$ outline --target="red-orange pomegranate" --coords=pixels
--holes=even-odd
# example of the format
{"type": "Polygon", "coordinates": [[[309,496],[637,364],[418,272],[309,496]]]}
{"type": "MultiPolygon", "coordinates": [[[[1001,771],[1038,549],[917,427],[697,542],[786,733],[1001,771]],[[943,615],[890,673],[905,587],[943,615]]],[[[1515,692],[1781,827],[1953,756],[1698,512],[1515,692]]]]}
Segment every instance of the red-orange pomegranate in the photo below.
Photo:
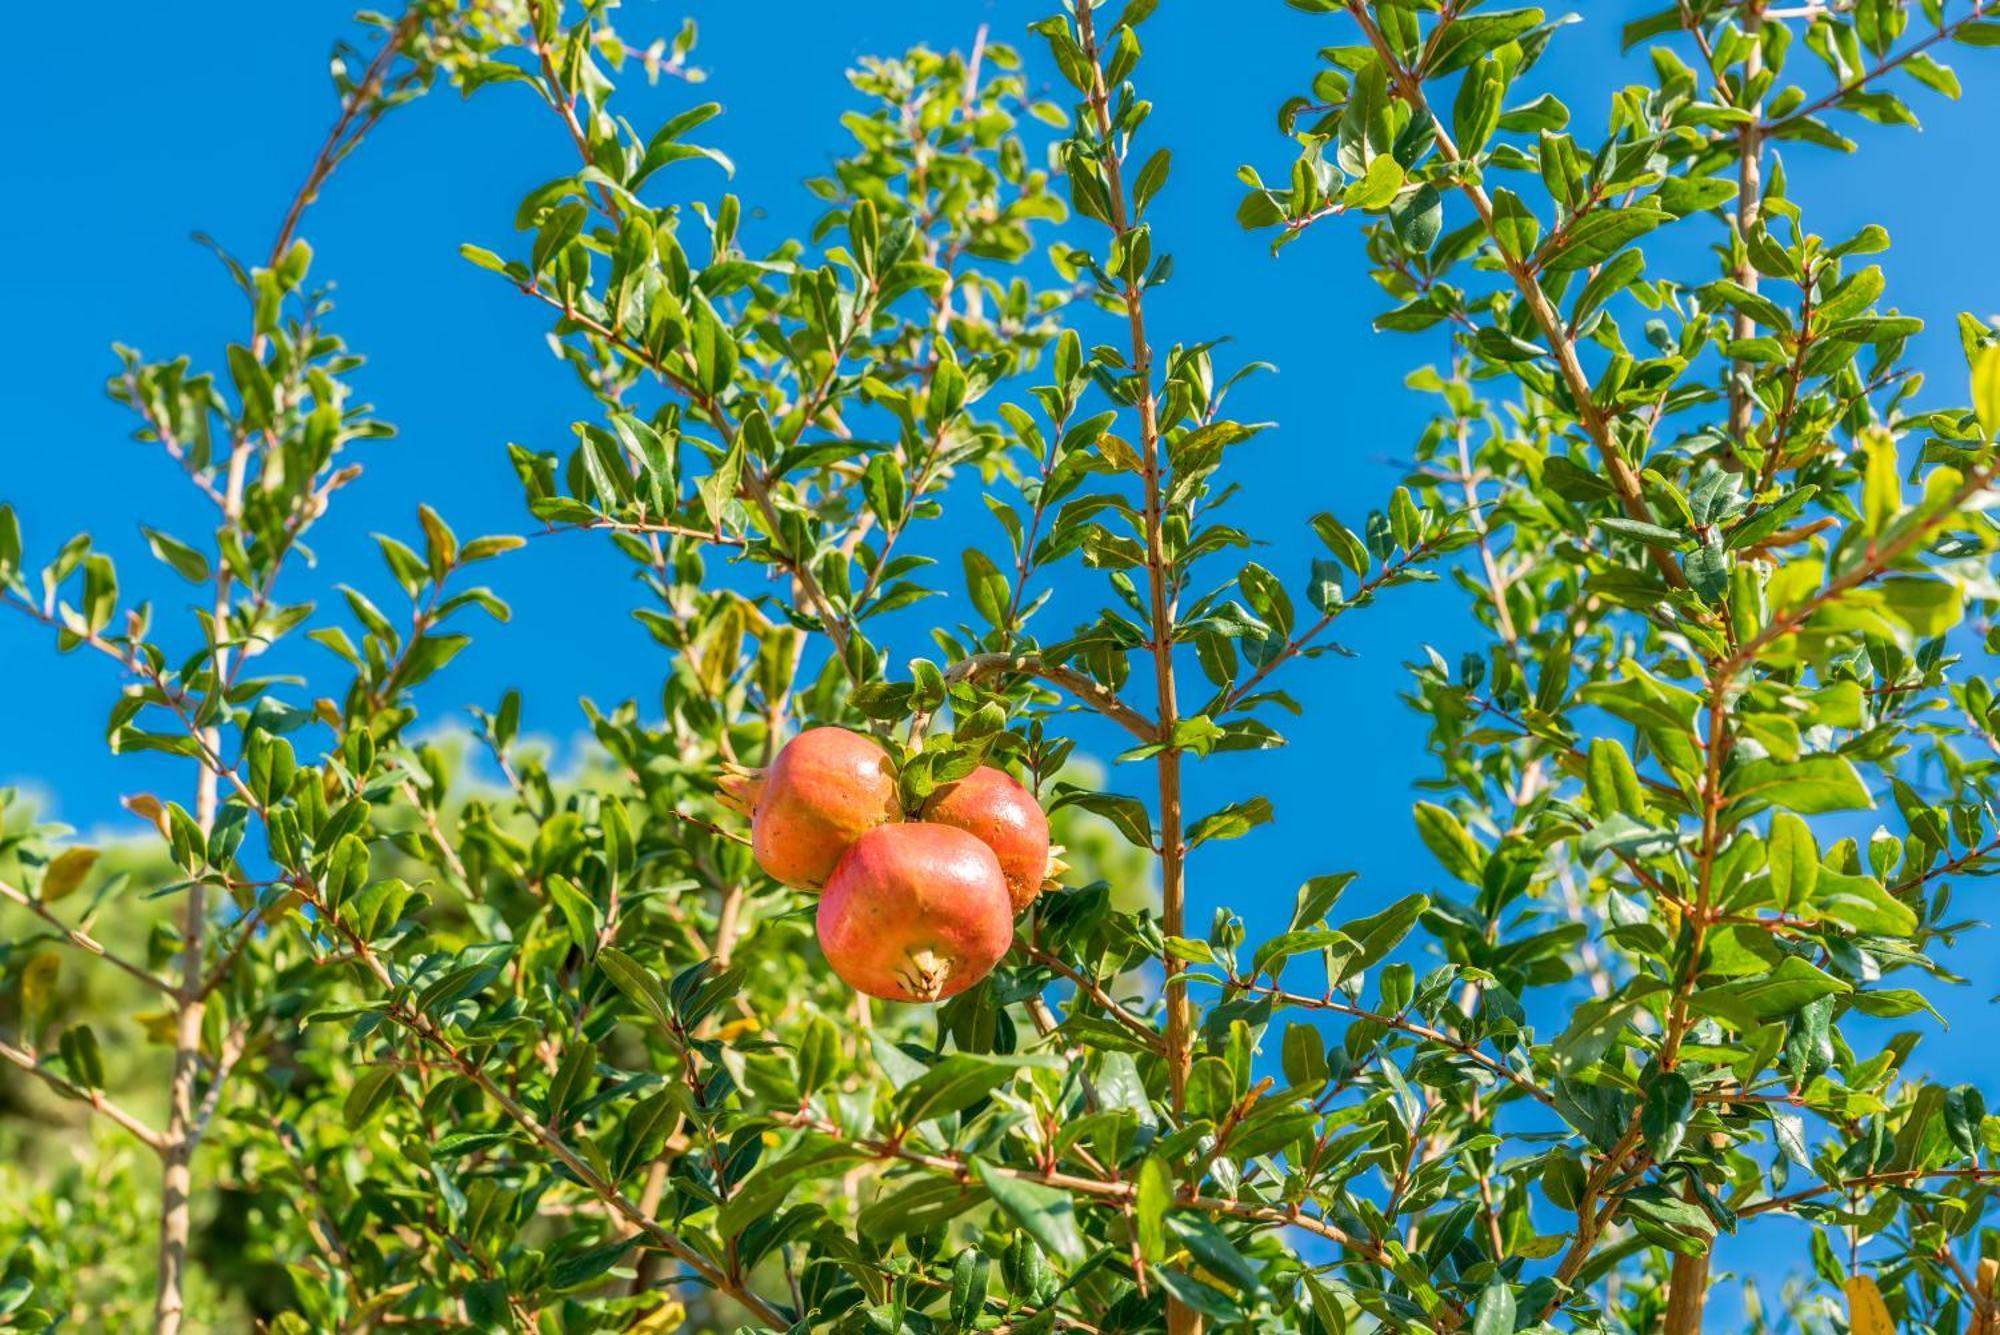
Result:
{"type": "Polygon", "coordinates": [[[857,838],[878,826],[901,819],[897,777],[889,756],[875,740],[834,726],[806,730],[786,745],[766,772],[733,775],[723,781],[724,800],[752,808],[752,850],[759,865],[772,877],[795,888],[816,889],[824,885],[844,853],[857,838]]]}
{"type": "Polygon", "coordinates": [[[887,1000],[935,1002],[962,992],[984,979],[1008,950],[1013,938],[1013,907],[999,862],[990,847],[963,831],[940,824],[913,822],[882,825],[858,838],[828,880],[816,914],[819,939],[829,963],[842,979],[863,993],[887,1000]]]}
{"type": "Polygon", "coordinates": [[[940,788],[924,803],[920,818],[966,831],[988,846],[995,853],[1007,883],[1014,911],[1018,914],[1034,901],[1051,871],[1051,848],[1048,818],[1031,792],[1001,769],[983,765],[963,779],[940,788]]]}

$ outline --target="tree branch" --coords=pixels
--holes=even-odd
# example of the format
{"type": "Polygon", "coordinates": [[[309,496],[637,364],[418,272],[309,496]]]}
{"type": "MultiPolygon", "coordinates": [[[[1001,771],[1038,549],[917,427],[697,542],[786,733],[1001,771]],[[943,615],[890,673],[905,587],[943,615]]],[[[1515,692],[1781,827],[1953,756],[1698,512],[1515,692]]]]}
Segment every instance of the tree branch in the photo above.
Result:
{"type": "Polygon", "coordinates": [[[177,994],[172,984],[107,948],[90,935],[63,922],[45,903],[0,880],[0,897],[26,908],[52,927],[63,939],[76,948],[106,961],[156,991],[169,996],[177,994]]]}
{"type": "Polygon", "coordinates": [[[37,1078],[65,1097],[81,1102],[127,1131],[158,1155],[165,1151],[165,1138],[161,1133],[96,1090],[78,1085],[39,1063],[31,1052],[0,1040],[0,1058],[37,1078]]]}
{"type": "MultiPolygon", "coordinates": [[[[1639,476],[1620,451],[1605,414],[1594,403],[1592,385],[1560,317],[1541,288],[1526,257],[1513,256],[1498,240],[1492,199],[1474,177],[1466,177],[1457,184],[1473,205],[1519,294],[1544,335],[1573,401],[1577,418],[1595,444],[1628,516],[1652,524],[1655,518],[1644,500],[1639,476]]],[[[1347,0],[1347,7],[1407,104],[1431,123],[1438,153],[1454,166],[1464,161],[1441,121],[1430,106],[1420,80],[1403,68],[1363,0],[1347,0]]],[[[1673,589],[1686,589],[1688,582],[1669,554],[1657,548],[1647,548],[1664,581],[1673,589]]]]}

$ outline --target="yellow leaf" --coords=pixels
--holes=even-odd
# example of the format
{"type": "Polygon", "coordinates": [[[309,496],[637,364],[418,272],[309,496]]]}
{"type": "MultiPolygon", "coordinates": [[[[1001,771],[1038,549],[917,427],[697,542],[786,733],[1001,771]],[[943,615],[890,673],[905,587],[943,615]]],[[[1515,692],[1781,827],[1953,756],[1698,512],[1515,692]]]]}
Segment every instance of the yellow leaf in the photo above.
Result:
{"type": "Polygon", "coordinates": [[[1097,443],[1100,454],[1121,472],[1142,473],[1144,466],[1140,456],[1133,446],[1122,438],[1107,432],[1099,436],[1097,443]]]}
{"type": "Polygon", "coordinates": [[[60,969],[60,959],[56,954],[45,952],[31,958],[21,971],[21,1007],[26,1020],[25,1028],[31,1031],[37,1029],[46,1016],[60,969]]]}
{"type": "Polygon", "coordinates": [[[1851,1335],[1895,1335],[1895,1328],[1880,1292],[1873,1279],[1865,1275],[1854,1275],[1847,1280],[1845,1287],[1849,1308],[1849,1324],[1851,1335]]]}
{"type": "Polygon", "coordinates": [[[644,1316],[626,1329],[632,1335],[666,1335],[680,1328],[685,1320],[686,1312],[684,1307],[679,1301],[668,1301],[644,1316]]]}
{"type": "Polygon", "coordinates": [[[98,850],[82,847],[65,849],[49,865],[41,885],[41,898],[44,903],[54,903],[78,889],[99,857],[98,850]]]}
{"type": "Polygon", "coordinates": [[[151,823],[164,837],[169,831],[165,808],[156,796],[142,793],[121,797],[121,804],[130,811],[151,823]]]}
{"type": "Polygon", "coordinates": [[[1996,1295],[2000,1295],[2000,1260],[1989,1258],[1980,1261],[1976,1279],[1974,1300],[1977,1305],[1971,1323],[1968,1327],[1968,1335],[1995,1335],[2000,1323],[1996,1323],[1993,1310],[1996,1295]]]}
{"type": "Polygon", "coordinates": [[[1978,421],[1989,437],[2000,435],[2000,344],[1990,344],[1980,350],[1972,365],[1972,390],[1974,405],[1978,421]]]}

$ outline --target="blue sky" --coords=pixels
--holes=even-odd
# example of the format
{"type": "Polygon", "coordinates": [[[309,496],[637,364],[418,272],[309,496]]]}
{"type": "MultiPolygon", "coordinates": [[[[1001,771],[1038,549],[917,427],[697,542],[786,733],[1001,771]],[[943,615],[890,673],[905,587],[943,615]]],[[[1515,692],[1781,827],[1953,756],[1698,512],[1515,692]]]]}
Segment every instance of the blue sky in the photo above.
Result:
{"type": "MultiPolygon", "coordinates": [[[[333,36],[352,32],[342,0],[211,0],[200,13],[124,0],[94,6],[85,44],[72,6],[28,6],[11,20],[16,50],[70,54],[18,62],[10,80],[17,113],[0,128],[0,165],[13,197],[0,225],[16,316],[0,330],[0,497],[19,509],[34,553],[85,527],[175,616],[184,589],[145,556],[139,521],[196,537],[203,510],[164,458],[128,440],[129,420],[101,392],[115,338],[158,358],[185,351],[209,366],[246,323],[232,288],[192,230],[260,256],[334,110],[324,70],[333,36]]],[[[417,500],[435,503],[463,536],[527,528],[503,446],[565,447],[569,421],[592,410],[543,342],[543,312],[456,257],[461,241],[511,250],[513,209],[525,190],[570,168],[569,149],[525,90],[500,87],[467,102],[446,91],[393,115],[335,178],[303,228],[316,250],[315,277],[337,281],[337,327],[371,361],[359,383],[401,438],[364,454],[367,473],[316,537],[323,565],[298,590],[361,570],[374,589],[387,587],[368,534],[414,532],[417,500]]],[[[1232,221],[1243,161],[1279,175],[1290,159],[1274,128],[1278,101],[1309,78],[1318,46],[1349,40],[1344,24],[1258,0],[1233,5],[1169,3],[1146,29],[1151,141],[1174,146],[1174,179],[1153,210],[1157,247],[1176,252],[1176,277],[1148,309],[1160,342],[1233,336],[1230,355],[1280,366],[1242,392],[1239,414],[1282,424],[1241,451],[1241,522],[1274,536],[1266,564],[1299,575],[1313,547],[1304,520],[1327,508],[1354,520],[1385,496],[1425,410],[1400,377],[1441,350],[1432,338],[1372,334],[1368,320],[1381,306],[1352,231],[1329,226],[1274,258],[1232,221]]],[[[1410,823],[1411,782],[1426,774],[1421,720],[1398,702],[1404,662],[1430,641],[1450,659],[1479,641],[1456,593],[1444,585],[1400,591],[1342,636],[1361,656],[1296,666],[1287,684],[1309,703],[1288,751],[1255,759],[1254,783],[1278,802],[1277,823],[1195,861],[1192,924],[1226,902],[1259,929],[1279,926],[1303,877],[1356,867],[1356,911],[1438,883],[1410,823]]],[[[857,102],[842,72],[860,54],[968,43],[980,23],[1017,45],[1043,5],[940,0],[920,5],[628,0],[618,23],[631,36],[670,35],[686,13],[700,21],[704,89],[631,83],[626,115],[643,126],[694,100],[718,99],[727,112],[701,134],[735,158],[753,249],[803,225],[815,206],[800,184],[845,146],[836,116],[857,102]]],[[[2000,309],[2000,255],[1987,241],[1998,202],[1989,127],[2000,122],[2000,56],[1955,50],[1968,95],[1956,105],[1918,95],[1924,132],[1863,130],[1860,160],[1796,149],[1785,164],[1812,229],[1837,236],[1876,220],[1892,231],[1889,299],[1930,322],[1915,351],[1941,398],[1963,398],[1955,311],[2000,309]]],[[[659,652],[626,613],[639,597],[609,546],[574,536],[537,543],[486,573],[517,612],[424,688],[426,712],[443,720],[519,686],[531,729],[566,738],[580,729],[579,695],[605,703],[654,695],[659,652]]],[[[16,616],[0,621],[0,781],[33,788],[55,814],[82,827],[118,824],[120,793],[184,789],[183,766],[106,754],[102,723],[119,685],[106,663],[54,656],[42,631],[16,616]]],[[[1657,5],[1592,0],[1534,77],[1570,101],[1584,135],[1601,125],[1609,89],[1646,76],[1642,58],[1617,53],[1618,24],[1657,5]]],[[[2000,986],[1987,943],[1959,962],[1976,976],[1955,1006],[1972,1023],[1926,1040],[1922,1058],[1950,1072],[1973,1064],[1980,1009],[2000,986]]],[[[1246,795],[1254,777],[1240,756],[1201,766],[1190,783],[1196,813],[1246,795]]],[[[673,186],[708,195],[719,182],[686,175],[673,186]]]]}

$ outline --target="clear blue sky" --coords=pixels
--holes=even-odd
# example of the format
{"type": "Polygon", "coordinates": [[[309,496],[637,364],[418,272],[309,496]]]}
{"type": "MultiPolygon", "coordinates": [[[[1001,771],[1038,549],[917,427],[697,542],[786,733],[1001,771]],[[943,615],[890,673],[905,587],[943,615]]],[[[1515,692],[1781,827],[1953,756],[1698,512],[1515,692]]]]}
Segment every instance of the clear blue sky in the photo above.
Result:
{"type": "MultiPolygon", "coordinates": [[[[324,68],[332,37],[352,32],[343,0],[209,0],[197,19],[181,8],[123,0],[88,7],[29,5],[10,20],[17,60],[0,151],[10,201],[0,225],[14,315],[0,331],[0,499],[15,503],[35,554],[88,527],[173,618],[186,588],[146,558],[136,525],[143,520],[197,538],[207,517],[164,458],[127,440],[128,417],[102,395],[112,339],[214,367],[245,321],[233,289],[192,230],[260,256],[334,110],[324,68]]],[[[512,211],[525,190],[570,168],[569,149],[524,88],[497,87],[466,103],[448,91],[395,114],[335,178],[303,229],[316,249],[315,276],[338,281],[336,326],[370,361],[360,384],[401,438],[364,454],[367,473],[315,537],[324,568],[293,587],[298,595],[355,571],[384,588],[369,533],[412,533],[417,500],[435,503],[464,536],[527,526],[503,447],[510,440],[555,450],[591,407],[544,345],[544,312],[456,257],[465,240],[510,252],[512,211]]],[[[1281,172],[1290,159],[1273,123],[1279,99],[1308,79],[1317,47],[1349,39],[1339,20],[1297,14],[1278,0],[1178,1],[1149,23],[1142,81],[1157,107],[1148,134],[1175,149],[1174,180],[1153,211],[1157,247],[1176,252],[1176,277],[1150,311],[1161,342],[1232,335],[1234,354],[1282,368],[1244,392],[1241,414],[1282,424],[1245,451],[1240,522],[1274,536],[1272,568],[1297,573],[1313,547],[1303,521],[1322,508],[1356,519],[1385,496],[1424,410],[1399,379],[1441,350],[1434,338],[1372,334],[1368,319],[1381,307],[1353,233],[1332,225],[1273,258],[1232,221],[1240,162],[1281,172]]],[[[1193,867],[1193,924],[1228,902],[1261,930],[1277,925],[1304,876],[1351,867],[1364,873],[1353,899],[1365,907],[1438,882],[1409,822],[1410,783],[1427,774],[1420,719],[1398,702],[1404,662],[1428,641],[1452,658],[1478,641],[1455,592],[1442,585],[1403,591],[1353,622],[1343,640],[1361,655],[1299,666],[1288,684],[1310,704],[1288,751],[1249,759],[1280,818],[1251,838],[1203,851],[1193,867]]],[[[856,102],[842,72],[860,54],[967,43],[980,23],[1017,45],[1044,5],[957,0],[830,7],[798,0],[628,0],[618,23],[631,36],[670,35],[687,12],[700,21],[704,89],[630,82],[627,116],[643,127],[691,100],[718,99],[727,113],[702,132],[739,164],[733,188],[764,215],[745,228],[753,249],[801,227],[815,206],[800,185],[845,145],[836,116],[856,102]]],[[[1889,299],[1931,324],[1915,346],[1941,397],[1963,398],[1954,313],[2000,309],[2000,254],[1989,242],[1999,192],[1990,131],[2000,120],[2000,56],[1952,50],[1969,92],[1957,105],[1918,94],[1925,132],[1860,130],[1872,176],[1821,150],[1792,150],[1785,162],[1812,229],[1837,236],[1876,220],[1892,231],[1889,299]]],[[[654,697],[659,653],[626,612],[639,595],[608,545],[572,538],[537,543],[486,572],[517,610],[422,691],[433,721],[522,688],[530,729],[567,738],[582,726],[576,698],[654,697]]],[[[108,663],[55,657],[39,627],[0,618],[0,781],[35,789],[53,813],[84,828],[119,825],[118,794],[185,789],[184,765],[106,754],[102,722],[119,686],[108,663]]],[[[1618,25],[1658,4],[1593,0],[1533,77],[1571,102],[1584,136],[1602,125],[1609,89],[1644,77],[1643,57],[1618,55],[1618,25]]],[[[1995,974],[1990,936],[1958,962],[1976,981],[1956,996],[1959,1031],[1927,1038],[1921,1056],[1945,1071],[1970,1071],[1995,974]]],[[[1200,812],[1249,792],[1244,757],[1200,767],[1189,803],[1200,812]]],[[[678,188],[709,193],[717,183],[685,167],[678,188]]]]}

